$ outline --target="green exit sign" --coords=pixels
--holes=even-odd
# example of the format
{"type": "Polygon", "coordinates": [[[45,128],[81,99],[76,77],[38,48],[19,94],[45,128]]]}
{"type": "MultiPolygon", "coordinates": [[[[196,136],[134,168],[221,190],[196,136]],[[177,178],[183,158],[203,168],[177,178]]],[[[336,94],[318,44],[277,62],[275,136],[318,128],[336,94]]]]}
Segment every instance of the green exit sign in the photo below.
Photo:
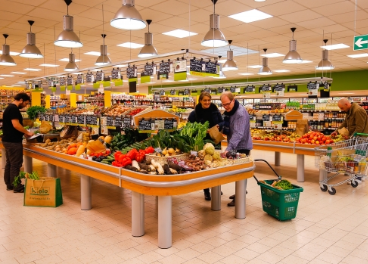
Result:
{"type": "Polygon", "coordinates": [[[368,49],[368,35],[362,35],[358,36],[355,36],[354,39],[354,51],[357,50],[359,50],[368,49]]]}

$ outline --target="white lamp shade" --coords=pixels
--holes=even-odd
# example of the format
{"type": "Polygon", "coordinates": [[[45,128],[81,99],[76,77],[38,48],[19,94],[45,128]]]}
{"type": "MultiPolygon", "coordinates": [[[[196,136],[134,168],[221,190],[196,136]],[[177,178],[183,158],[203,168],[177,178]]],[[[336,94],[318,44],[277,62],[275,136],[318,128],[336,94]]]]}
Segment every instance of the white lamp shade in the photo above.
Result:
{"type": "Polygon", "coordinates": [[[129,30],[138,30],[146,28],[146,24],[137,10],[134,5],[134,0],[123,0],[123,4],[121,8],[116,13],[114,18],[110,21],[110,25],[113,27],[120,29],[129,30]]]}

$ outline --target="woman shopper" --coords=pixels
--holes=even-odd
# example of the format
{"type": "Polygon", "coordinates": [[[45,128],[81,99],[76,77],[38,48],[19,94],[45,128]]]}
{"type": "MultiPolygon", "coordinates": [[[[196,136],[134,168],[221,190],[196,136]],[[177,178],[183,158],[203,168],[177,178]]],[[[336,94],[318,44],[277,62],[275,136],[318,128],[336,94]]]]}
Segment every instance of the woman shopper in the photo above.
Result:
{"type": "MultiPolygon", "coordinates": [[[[215,104],[211,103],[211,97],[210,93],[206,92],[202,92],[199,97],[199,103],[195,108],[195,110],[190,113],[188,120],[189,122],[193,123],[195,122],[204,124],[207,120],[209,123],[209,128],[213,128],[211,127],[218,125],[223,122],[223,119],[220,112],[215,104]]],[[[204,189],[204,194],[205,200],[210,201],[211,199],[209,188],[205,188],[207,189],[204,189]]],[[[206,138],[210,138],[209,134],[206,138]]]]}

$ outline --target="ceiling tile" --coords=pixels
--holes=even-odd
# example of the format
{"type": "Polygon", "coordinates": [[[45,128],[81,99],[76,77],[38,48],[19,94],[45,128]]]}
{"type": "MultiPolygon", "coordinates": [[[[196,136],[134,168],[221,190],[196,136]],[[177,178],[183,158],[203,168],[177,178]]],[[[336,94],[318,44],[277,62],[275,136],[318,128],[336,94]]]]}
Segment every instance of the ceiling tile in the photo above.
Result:
{"type": "Polygon", "coordinates": [[[305,21],[308,21],[316,19],[321,17],[323,16],[313,11],[307,9],[302,11],[287,14],[282,16],[281,18],[287,21],[294,23],[305,21]]]}
{"type": "MultiPolygon", "coordinates": [[[[151,6],[151,9],[158,11],[160,11],[164,13],[174,15],[179,15],[188,12],[188,5],[184,3],[172,0],[166,0],[166,1],[153,6],[151,6]]],[[[197,9],[198,8],[192,7],[191,10],[193,11],[197,9]]]]}
{"type": "Polygon", "coordinates": [[[268,5],[258,9],[261,11],[267,13],[273,16],[280,16],[282,15],[300,11],[304,10],[306,8],[301,5],[292,1],[284,1],[280,2],[276,2],[278,3],[268,5]]]}

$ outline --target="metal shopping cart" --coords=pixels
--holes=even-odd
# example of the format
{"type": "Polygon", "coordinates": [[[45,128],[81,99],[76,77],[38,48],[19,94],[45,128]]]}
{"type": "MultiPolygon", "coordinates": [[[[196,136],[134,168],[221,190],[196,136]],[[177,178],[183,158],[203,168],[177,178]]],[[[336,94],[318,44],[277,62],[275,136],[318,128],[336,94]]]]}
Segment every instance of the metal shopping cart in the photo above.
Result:
{"type": "Polygon", "coordinates": [[[326,171],[326,176],[322,179],[319,182],[321,190],[332,195],[336,194],[336,189],[333,187],[339,186],[346,183],[350,183],[353,188],[356,188],[366,177],[368,149],[368,134],[356,133],[350,139],[336,143],[331,146],[323,146],[315,148],[316,154],[316,167],[326,171]],[[331,183],[331,180],[341,175],[344,176],[343,180],[331,183]],[[328,177],[327,172],[331,174],[332,175],[328,177]]]}

